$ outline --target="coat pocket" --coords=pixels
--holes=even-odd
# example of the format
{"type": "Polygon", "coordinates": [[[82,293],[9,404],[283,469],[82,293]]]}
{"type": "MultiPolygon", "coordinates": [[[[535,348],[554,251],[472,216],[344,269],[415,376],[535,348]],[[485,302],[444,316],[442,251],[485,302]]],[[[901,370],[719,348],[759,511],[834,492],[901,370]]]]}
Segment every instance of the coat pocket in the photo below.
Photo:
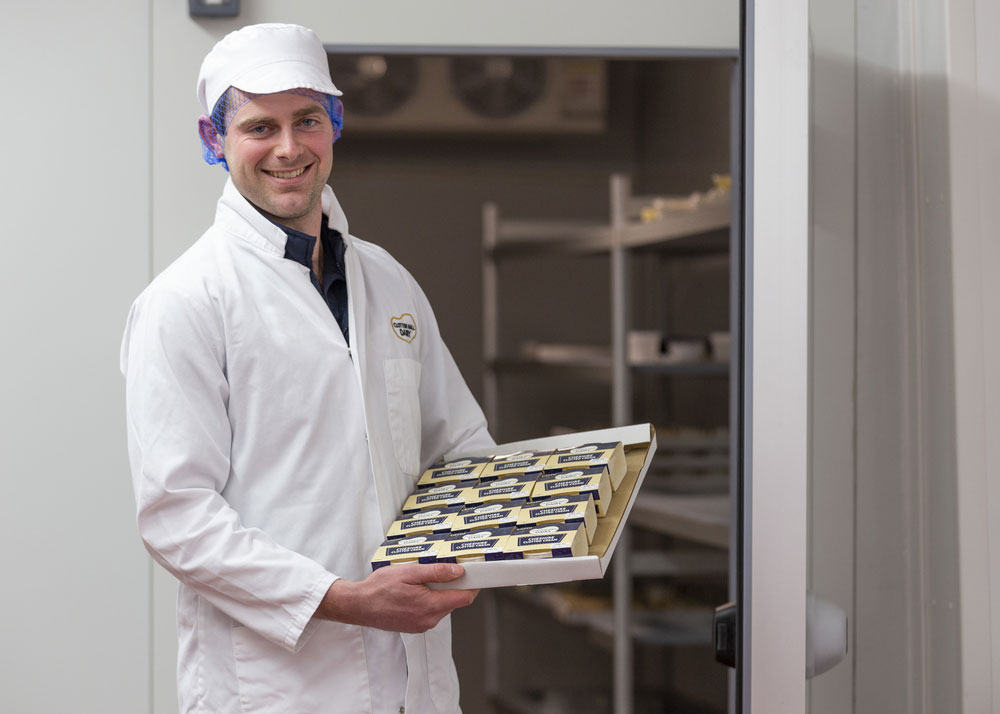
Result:
{"type": "Polygon", "coordinates": [[[353,714],[371,709],[371,701],[361,628],[338,623],[320,622],[307,643],[297,652],[293,653],[265,639],[247,627],[233,627],[231,633],[241,708],[243,714],[353,714]]]}
{"type": "Polygon", "coordinates": [[[415,360],[401,358],[397,359],[385,359],[383,364],[387,397],[388,422],[394,449],[398,464],[403,473],[412,476],[418,475],[420,467],[421,432],[421,420],[419,394],[421,364],[415,360]]]}

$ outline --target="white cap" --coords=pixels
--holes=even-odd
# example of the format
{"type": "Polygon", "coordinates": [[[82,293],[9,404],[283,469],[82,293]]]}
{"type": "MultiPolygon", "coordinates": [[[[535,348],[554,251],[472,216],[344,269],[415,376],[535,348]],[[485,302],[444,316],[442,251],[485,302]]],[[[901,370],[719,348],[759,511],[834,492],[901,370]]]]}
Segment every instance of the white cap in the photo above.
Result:
{"type": "Polygon", "coordinates": [[[326,53],[317,35],[309,29],[298,25],[272,23],[251,25],[230,33],[217,43],[205,58],[200,69],[197,87],[198,98],[205,113],[210,113],[219,99],[231,86],[252,94],[270,94],[298,88],[309,89],[336,96],[342,94],[331,81],[326,53]]]}

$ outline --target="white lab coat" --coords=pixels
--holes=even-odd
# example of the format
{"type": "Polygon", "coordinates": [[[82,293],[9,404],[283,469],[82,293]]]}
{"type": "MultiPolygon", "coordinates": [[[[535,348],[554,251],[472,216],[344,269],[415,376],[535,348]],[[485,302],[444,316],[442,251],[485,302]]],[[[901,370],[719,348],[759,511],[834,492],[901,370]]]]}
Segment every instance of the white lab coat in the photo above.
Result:
{"type": "Polygon", "coordinates": [[[127,382],[128,440],[140,535],[153,557],[180,580],[178,603],[178,684],[182,712],[213,714],[369,713],[384,682],[405,677],[406,714],[452,714],[458,711],[457,679],[451,656],[449,619],[423,635],[404,635],[405,673],[381,668],[403,669],[399,635],[310,618],[336,577],[359,580],[370,574],[370,558],[423,468],[439,457],[492,443],[483,416],[440,337],[431,308],[413,277],[382,249],[348,235],[346,218],[329,187],[322,196],[324,212],[344,237],[351,347],[301,264],[284,258],[285,235],[242,198],[230,179],[219,202],[214,225],[140,295],[130,311],[120,361],[127,382]]]}

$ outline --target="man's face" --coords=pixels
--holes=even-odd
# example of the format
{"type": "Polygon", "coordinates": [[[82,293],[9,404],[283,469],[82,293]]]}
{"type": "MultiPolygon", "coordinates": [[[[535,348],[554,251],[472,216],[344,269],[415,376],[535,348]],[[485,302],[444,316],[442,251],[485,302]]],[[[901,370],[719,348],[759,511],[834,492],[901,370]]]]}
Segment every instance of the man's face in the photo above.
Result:
{"type": "Polygon", "coordinates": [[[224,152],[233,182],[242,195],[270,218],[289,227],[314,235],[318,234],[322,214],[321,195],[332,168],[333,128],[324,107],[308,97],[290,93],[278,93],[257,96],[242,106],[230,121],[225,138],[224,152]]]}

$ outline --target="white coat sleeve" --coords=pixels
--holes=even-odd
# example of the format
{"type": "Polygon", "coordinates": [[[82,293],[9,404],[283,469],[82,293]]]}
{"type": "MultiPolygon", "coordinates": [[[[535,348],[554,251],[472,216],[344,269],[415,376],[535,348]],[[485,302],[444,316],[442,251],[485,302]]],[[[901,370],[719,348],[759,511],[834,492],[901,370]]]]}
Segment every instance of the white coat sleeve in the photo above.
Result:
{"type": "Polygon", "coordinates": [[[173,294],[169,290],[147,291],[130,311],[122,346],[121,367],[126,379],[127,428],[131,469],[137,504],[137,523],[142,540],[154,559],[212,605],[280,646],[293,651],[305,641],[302,634],[335,576],[312,560],[280,546],[259,529],[244,527],[221,493],[230,475],[231,429],[227,411],[229,397],[221,319],[207,299],[173,294]]]}
{"type": "Polygon", "coordinates": [[[483,411],[470,391],[442,337],[431,307],[424,293],[414,279],[415,301],[426,327],[420,344],[421,366],[420,389],[421,424],[421,467],[424,468],[443,456],[447,458],[462,455],[464,450],[494,446],[483,411]]]}

